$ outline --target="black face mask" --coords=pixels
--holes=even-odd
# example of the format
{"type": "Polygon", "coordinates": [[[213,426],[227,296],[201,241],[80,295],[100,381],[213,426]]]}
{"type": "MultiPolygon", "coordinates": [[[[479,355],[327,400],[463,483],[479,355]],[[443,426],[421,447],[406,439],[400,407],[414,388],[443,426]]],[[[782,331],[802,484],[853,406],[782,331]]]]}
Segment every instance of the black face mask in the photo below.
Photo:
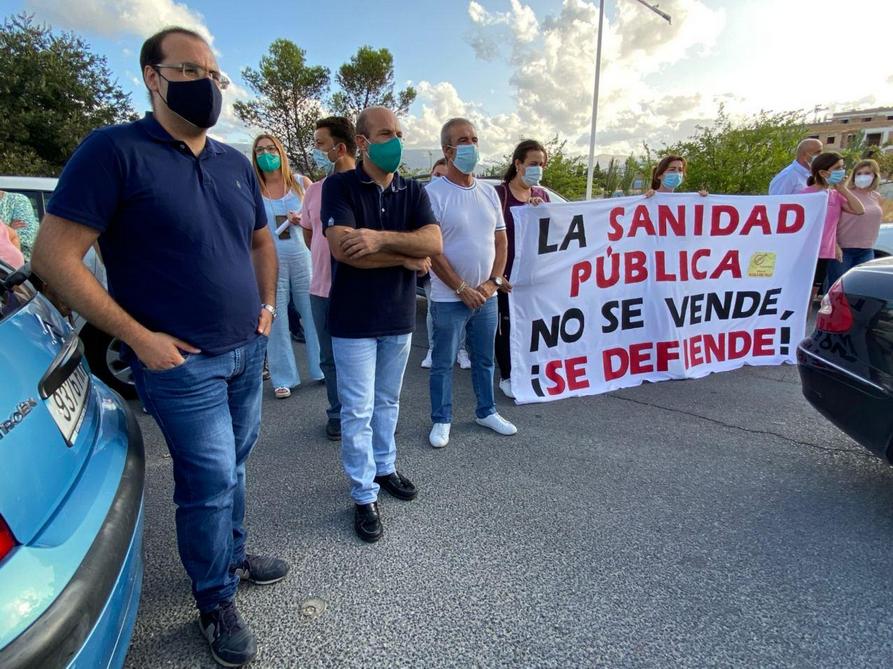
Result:
{"type": "Polygon", "coordinates": [[[220,89],[210,78],[206,78],[190,81],[172,81],[158,74],[168,82],[167,100],[163,98],[169,109],[190,123],[200,128],[207,129],[212,127],[217,123],[222,107],[222,95],[220,89]]]}

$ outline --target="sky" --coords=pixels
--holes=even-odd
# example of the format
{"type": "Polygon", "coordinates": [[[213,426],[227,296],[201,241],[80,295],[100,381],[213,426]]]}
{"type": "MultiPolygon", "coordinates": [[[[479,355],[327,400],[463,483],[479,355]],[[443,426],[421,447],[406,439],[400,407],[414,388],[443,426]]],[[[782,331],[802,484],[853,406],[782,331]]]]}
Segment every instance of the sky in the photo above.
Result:
{"type": "MultiPolygon", "coordinates": [[[[77,32],[108,59],[109,67],[140,112],[149,107],[137,63],[141,41],[160,28],[177,23],[197,30],[210,39],[220,65],[235,83],[225,92],[225,109],[214,135],[231,142],[247,142],[253,133],[234,116],[232,102],[252,96],[239,75],[246,66],[255,67],[273,40],[286,37],[306,51],[307,62],[335,71],[363,44],[393,52],[397,85],[413,84],[419,94],[403,124],[407,148],[439,150],[439,127],[451,116],[466,116],[476,124],[484,157],[495,158],[509,152],[521,138],[567,139],[570,151],[588,152],[599,3],[585,0],[343,0],[336,2],[255,3],[231,0],[0,0],[4,17],[25,10],[53,27],[77,32]]],[[[670,25],[634,0],[606,0],[596,153],[624,155],[690,136],[697,126],[713,122],[720,104],[734,117],[766,111],[808,110],[808,119],[847,109],[893,105],[893,64],[884,32],[893,22],[893,0],[860,0],[849,9],[838,0],[660,0],[660,9],[673,17],[670,25]]]]}

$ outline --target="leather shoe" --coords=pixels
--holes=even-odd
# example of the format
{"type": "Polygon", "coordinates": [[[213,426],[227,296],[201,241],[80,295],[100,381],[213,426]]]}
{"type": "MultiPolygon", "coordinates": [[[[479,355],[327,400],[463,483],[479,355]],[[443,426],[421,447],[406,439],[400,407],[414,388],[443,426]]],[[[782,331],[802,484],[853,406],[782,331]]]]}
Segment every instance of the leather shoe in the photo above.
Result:
{"type": "Polygon", "coordinates": [[[358,536],[364,541],[372,544],[381,538],[383,531],[377,501],[369,504],[357,504],[355,512],[355,529],[358,536]]]}
{"type": "Polygon", "coordinates": [[[339,418],[328,418],[325,430],[327,438],[331,441],[341,441],[341,423],[339,418]]]}
{"type": "Polygon", "coordinates": [[[414,500],[418,493],[416,486],[406,477],[396,471],[390,474],[375,477],[373,481],[393,496],[405,501],[414,500]]]}

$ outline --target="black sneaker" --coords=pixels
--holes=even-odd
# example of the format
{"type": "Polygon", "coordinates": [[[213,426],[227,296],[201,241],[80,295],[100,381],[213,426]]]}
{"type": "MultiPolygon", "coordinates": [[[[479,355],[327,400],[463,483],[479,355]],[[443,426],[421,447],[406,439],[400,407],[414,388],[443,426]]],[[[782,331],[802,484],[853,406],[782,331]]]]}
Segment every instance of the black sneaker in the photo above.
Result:
{"type": "Polygon", "coordinates": [[[360,538],[365,541],[371,543],[378,541],[382,537],[383,529],[381,522],[377,502],[361,505],[356,503],[355,516],[355,531],[360,538]]]}
{"type": "Polygon", "coordinates": [[[327,438],[332,441],[341,441],[341,423],[339,418],[329,418],[327,422],[325,430],[327,438]]]}
{"type": "Polygon", "coordinates": [[[415,499],[418,493],[416,486],[406,477],[396,471],[390,474],[375,477],[373,481],[393,496],[401,500],[408,501],[415,499]]]}
{"type": "Polygon", "coordinates": [[[283,560],[276,558],[249,554],[241,565],[232,568],[233,573],[242,580],[246,580],[258,585],[266,585],[278,582],[285,578],[289,570],[289,565],[283,560]]]}
{"type": "Polygon", "coordinates": [[[240,667],[252,661],[257,653],[255,636],[241,618],[233,601],[226,601],[219,604],[217,608],[208,613],[201,613],[199,617],[199,623],[202,634],[208,641],[213,658],[219,664],[226,667],[240,667]]]}

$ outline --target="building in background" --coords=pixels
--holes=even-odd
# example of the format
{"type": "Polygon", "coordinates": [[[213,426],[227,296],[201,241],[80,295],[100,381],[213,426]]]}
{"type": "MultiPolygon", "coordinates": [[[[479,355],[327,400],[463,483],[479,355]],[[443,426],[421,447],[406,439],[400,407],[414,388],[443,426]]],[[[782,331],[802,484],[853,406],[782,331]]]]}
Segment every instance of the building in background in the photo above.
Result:
{"type": "Polygon", "coordinates": [[[810,136],[823,142],[826,150],[835,151],[848,148],[855,141],[860,131],[864,132],[864,141],[866,145],[883,147],[884,151],[893,151],[893,107],[880,107],[870,109],[842,112],[833,114],[824,121],[806,125],[810,136]]]}

